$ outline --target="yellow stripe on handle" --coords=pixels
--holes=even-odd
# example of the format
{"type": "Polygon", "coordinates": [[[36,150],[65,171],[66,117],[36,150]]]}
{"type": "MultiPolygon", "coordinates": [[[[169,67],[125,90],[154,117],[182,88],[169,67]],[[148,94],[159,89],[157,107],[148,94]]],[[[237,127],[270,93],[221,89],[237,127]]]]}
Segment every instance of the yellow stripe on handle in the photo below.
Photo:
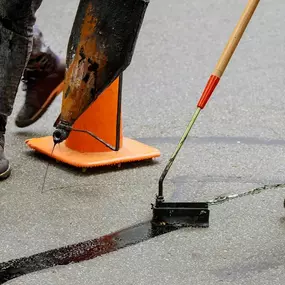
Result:
{"type": "Polygon", "coordinates": [[[256,8],[261,0],[249,0],[239,20],[221,56],[217,64],[213,73],[212,74],[220,78],[221,78],[239,42],[254,13],[256,8]]]}

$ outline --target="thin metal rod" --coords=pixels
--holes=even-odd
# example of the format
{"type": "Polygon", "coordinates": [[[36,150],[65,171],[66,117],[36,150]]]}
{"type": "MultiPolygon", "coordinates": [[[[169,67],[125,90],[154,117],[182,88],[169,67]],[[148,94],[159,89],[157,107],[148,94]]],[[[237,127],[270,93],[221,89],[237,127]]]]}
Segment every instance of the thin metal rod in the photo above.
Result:
{"type": "Polygon", "coordinates": [[[173,163],[176,157],[183,145],[188,135],[200,113],[201,109],[198,107],[192,117],[192,118],[188,124],[186,129],[177,146],[176,149],[169,160],[169,161],[161,175],[161,176],[159,180],[159,191],[158,198],[163,199],[163,182],[173,163]]]}
{"type": "MultiPolygon", "coordinates": [[[[46,181],[48,170],[50,165],[49,161],[48,161],[46,169],[44,176],[42,187],[41,192],[42,194],[44,191],[44,189],[46,181]]],[[[51,152],[51,156],[52,156],[56,145],[55,143],[54,145],[51,152]]]]}
{"type": "Polygon", "coordinates": [[[103,144],[110,149],[114,151],[117,151],[115,147],[114,147],[108,143],[107,143],[102,139],[97,136],[91,132],[87,130],[76,129],[74,128],[69,128],[73,131],[78,132],[85,133],[89,135],[103,144]]]}

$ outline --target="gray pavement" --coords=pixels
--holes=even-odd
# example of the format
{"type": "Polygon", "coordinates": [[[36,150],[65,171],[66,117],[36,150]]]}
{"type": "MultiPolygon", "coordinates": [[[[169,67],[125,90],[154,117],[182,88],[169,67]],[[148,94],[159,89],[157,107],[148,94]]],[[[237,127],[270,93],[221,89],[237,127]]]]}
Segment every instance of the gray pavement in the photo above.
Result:
{"type": "MultiPolygon", "coordinates": [[[[159,176],[190,118],[206,82],[216,63],[227,40],[247,1],[223,0],[211,1],[163,0],[151,0],[137,45],[132,64],[125,73],[123,95],[124,132],[126,136],[139,140],[160,149],[162,155],[156,163],[118,169],[113,171],[91,170],[85,173],[67,166],[51,162],[44,191],[40,190],[47,160],[25,147],[24,140],[31,137],[49,135],[53,130],[52,125],[58,114],[61,101],[60,97],[43,118],[31,127],[21,130],[14,126],[13,119],[24,99],[20,90],[14,112],[9,122],[10,132],[7,136],[7,152],[14,169],[12,177],[0,185],[0,262],[33,254],[73,243],[95,238],[151,218],[150,204],[154,201],[159,176]]],[[[165,184],[168,199],[189,201],[208,200],[220,194],[240,193],[266,184],[285,183],[285,98],[284,94],[285,54],[284,46],[285,2],[264,0],[260,4],[225,74],[208,105],[201,115],[191,135],[173,167],[165,184]]],[[[88,284],[156,284],[248,284],[285,284],[285,211],[283,207],[284,189],[279,189],[237,199],[227,203],[211,207],[210,227],[206,229],[188,229],[177,231],[95,259],[77,264],[59,267],[24,276],[6,284],[58,284],[63,285],[88,284]]],[[[38,22],[55,51],[65,55],[68,38],[78,1],[45,1],[38,14],[38,22]]]]}

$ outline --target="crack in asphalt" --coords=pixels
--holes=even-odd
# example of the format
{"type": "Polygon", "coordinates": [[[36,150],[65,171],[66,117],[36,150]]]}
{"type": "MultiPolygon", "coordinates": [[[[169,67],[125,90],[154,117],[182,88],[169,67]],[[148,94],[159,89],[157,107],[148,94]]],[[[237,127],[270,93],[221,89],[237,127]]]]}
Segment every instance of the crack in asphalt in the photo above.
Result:
{"type": "Polygon", "coordinates": [[[247,196],[252,195],[256,195],[264,192],[270,190],[276,190],[281,188],[285,188],[285,183],[277,184],[266,185],[259,187],[257,187],[248,191],[240,193],[235,194],[223,195],[216,196],[214,199],[208,201],[208,204],[211,205],[216,205],[224,203],[234,199],[238,199],[247,196]]]}

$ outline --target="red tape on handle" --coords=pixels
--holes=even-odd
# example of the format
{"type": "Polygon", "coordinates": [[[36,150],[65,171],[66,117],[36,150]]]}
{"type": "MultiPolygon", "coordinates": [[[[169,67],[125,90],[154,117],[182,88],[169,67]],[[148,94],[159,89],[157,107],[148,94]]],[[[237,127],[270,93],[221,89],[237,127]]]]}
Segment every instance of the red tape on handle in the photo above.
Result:
{"type": "Polygon", "coordinates": [[[201,97],[197,105],[197,107],[201,108],[202,109],[205,107],[212,94],[220,80],[219,76],[211,75],[209,79],[201,97]]]}

